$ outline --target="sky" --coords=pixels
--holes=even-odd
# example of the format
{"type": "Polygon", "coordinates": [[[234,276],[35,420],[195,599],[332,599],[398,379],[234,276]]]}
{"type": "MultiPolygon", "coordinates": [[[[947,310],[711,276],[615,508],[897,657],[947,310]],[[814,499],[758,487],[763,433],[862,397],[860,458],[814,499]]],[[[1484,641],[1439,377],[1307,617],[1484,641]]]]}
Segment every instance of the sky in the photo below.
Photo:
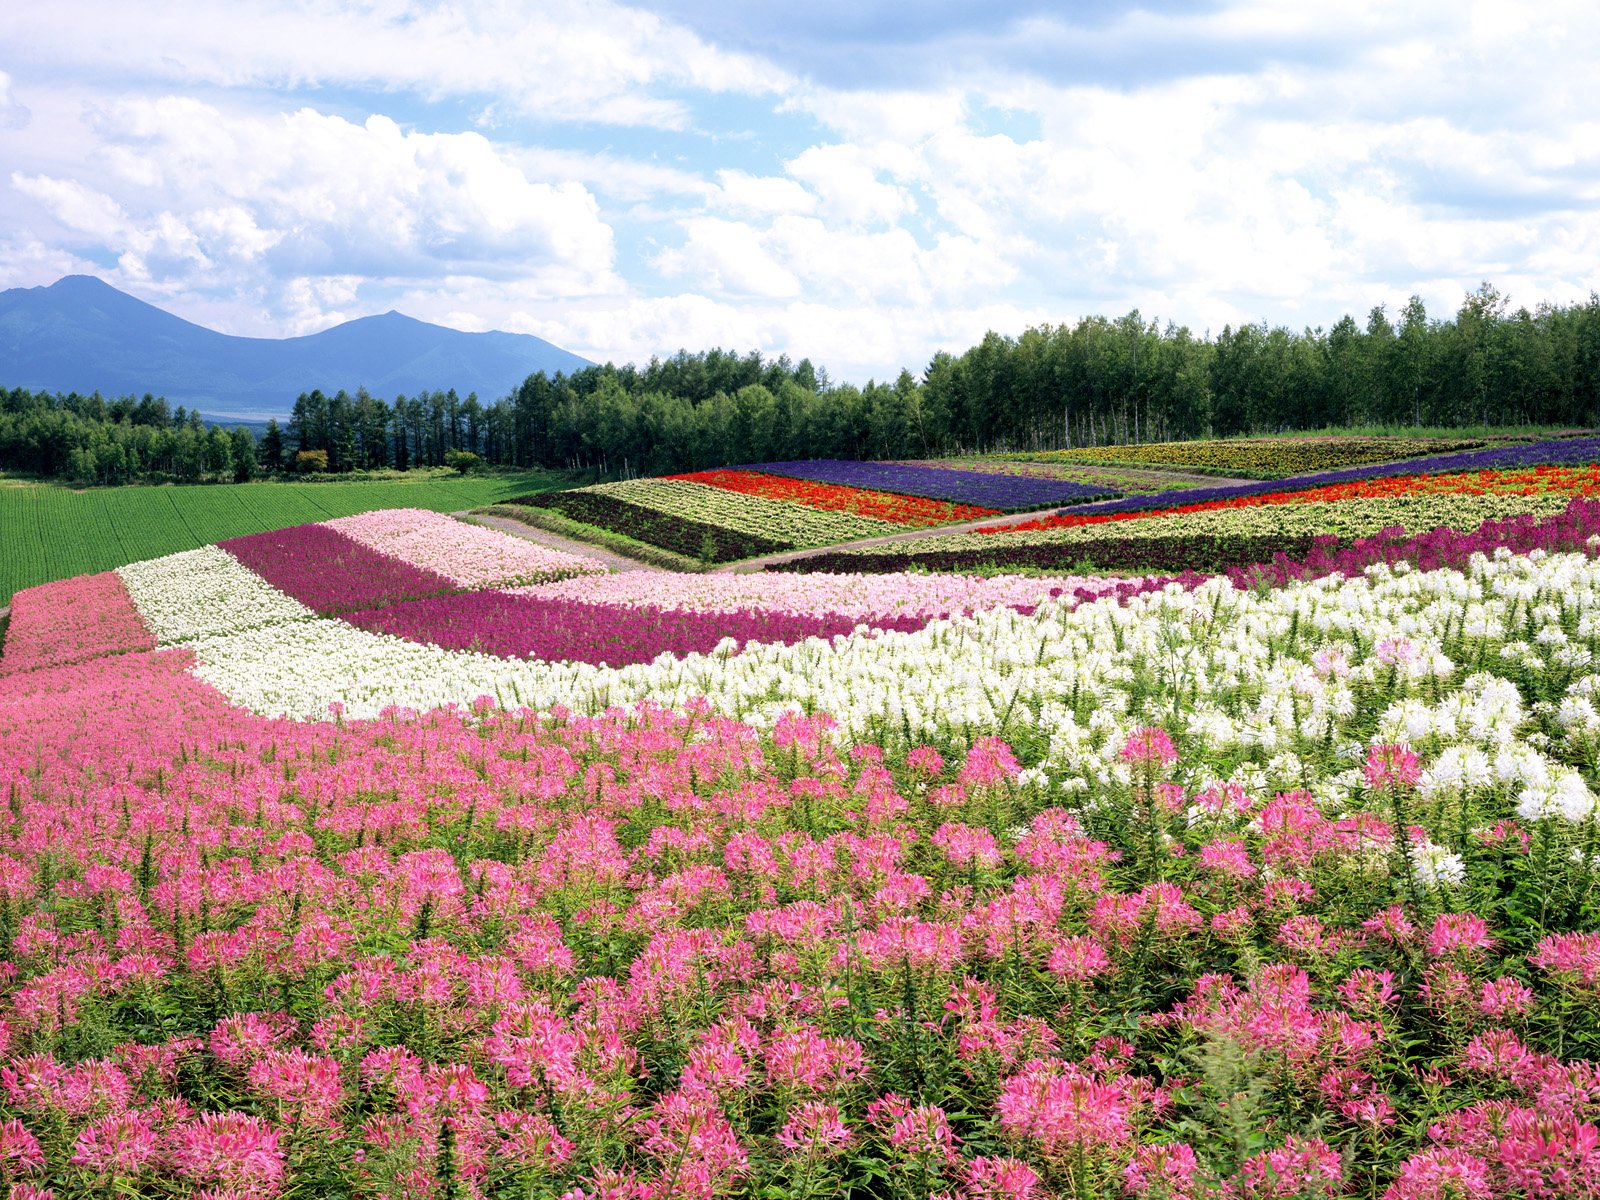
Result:
{"type": "Polygon", "coordinates": [[[1456,0],[1220,0],[1216,3],[811,0],[807,5],[476,0],[228,0],[61,0],[0,5],[0,288],[43,285],[84,272],[198,323],[239,335],[290,337],[389,309],[460,329],[529,332],[597,361],[636,361],[715,346],[810,358],[838,380],[888,379],[984,336],[1130,312],[1212,334],[1245,321],[1314,329],[1419,295],[1443,318],[1484,280],[1521,305],[1581,303],[1600,283],[1600,111],[1592,104],[1600,10],[1591,0],[1549,0],[1537,7],[1456,0]]]}

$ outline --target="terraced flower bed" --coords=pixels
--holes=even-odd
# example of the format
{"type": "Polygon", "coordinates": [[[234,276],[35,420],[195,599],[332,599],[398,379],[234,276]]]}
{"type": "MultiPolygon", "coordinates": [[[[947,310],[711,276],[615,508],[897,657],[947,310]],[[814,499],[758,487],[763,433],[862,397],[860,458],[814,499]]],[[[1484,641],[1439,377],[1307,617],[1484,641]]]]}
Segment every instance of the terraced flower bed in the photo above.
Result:
{"type": "Polygon", "coordinates": [[[722,489],[730,492],[785,501],[809,508],[849,513],[887,522],[902,528],[926,527],[979,519],[997,514],[998,509],[792,478],[751,470],[730,470],[699,472],[665,477],[722,489]]]}
{"type": "Polygon", "coordinates": [[[1384,463],[1484,447],[1485,441],[1375,437],[1341,437],[1333,438],[1257,438],[1216,441],[1190,441],[1077,448],[1029,455],[1035,461],[1139,465],[1186,468],[1267,478],[1277,478],[1376,463],[1384,463]]]}
{"type": "Polygon", "coordinates": [[[983,527],[971,533],[925,538],[904,547],[846,550],[780,564],[777,569],[797,571],[872,571],[993,569],[1100,570],[1155,571],[1163,554],[1173,570],[1221,571],[1273,557],[1272,539],[1283,539],[1282,554],[1303,555],[1318,537],[1340,544],[1396,527],[1416,532],[1445,528],[1471,531],[1487,521],[1519,515],[1550,516],[1563,510],[1573,496],[1600,497],[1600,469],[1551,467],[1445,475],[1393,477],[1254,495],[1240,495],[1141,512],[1117,511],[1119,504],[1011,525],[983,527]]]}
{"type": "Polygon", "coordinates": [[[807,460],[753,464],[739,469],[822,483],[945,500],[1008,512],[1101,499],[1116,493],[1102,486],[1018,476],[1002,476],[986,472],[887,462],[852,462],[833,460],[807,460]]]}
{"type": "Polygon", "coordinates": [[[1098,505],[1096,512],[1132,512],[1180,505],[1271,494],[1291,490],[1307,490],[1331,485],[1384,478],[1492,470],[1510,471],[1559,466],[1586,468],[1600,460],[1600,438],[1589,437],[1496,446],[1484,449],[1432,455],[1403,462],[1389,462],[1302,475],[1289,479],[1180,490],[1154,496],[1132,496],[1098,505]]]}
{"type": "MultiPolygon", "coordinates": [[[[634,604],[605,604],[541,595],[479,592],[400,604],[347,615],[346,620],[360,628],[451,650],[467,650],[507,658],[619,665],[649,662],[662,655],[708,654],[723,646],[734,652],[751,642],[788,644],[814,637],[826,639],[852,632],[861,621],[853,617],[831,613],[812,615],[772,610],[732,613],[659,608],[634,604]]],[[[927,623],[913,615],[875,619],[876,627],[909,630],[927,623]]]]}
{"type": "Polygon", "coordinates": [[[595,489],[536,494],[511,500],[506,503],[552,511],[576,522],[618,534],[646,544],[710,562],[728,562],[797,548],[793,541],[734,530],[625,500],[595,489]]]}
{"type": "Polygon", "coordinates": [[[1104,537],[1069,543],[1059,541],[966,545],[958,547],[922,548],[920,542],[905,550],[885,549],[830,553],[765,565],[766,572],[897,573],[913,570],[966,572],[974,569],[1119,571],[1139,574],[1197,572],[1216,573],[1269,560],[1278,554],[1301,558],[1319,544],[1318,535],[1310,533],[1221,533],[1156,534],[1126,538],[1104,537]]]}
{"type": "Polygon", "coordinates": [[[598,485],[587,490],[660,512],[667,516],[717,526],[735,532],[778,537],[797,547],[819,546],[901,532],[907,527],[850,511],[816,507],[679,479],[653,478],[598,485]]]}
{"type": "Polygon", "coordinates": [[[1215,497],[1174,510],[964,537],[990,553],[1097,537],[1151,568],[1136,578],[907,575],[612,576],[485,530],[414,529],[405,514],[197,550],[19,594],[0,664],[0,960],[0,1177],[13,1200],[254,1198],[648,1200],[838,1196],[1016,1200],[1544,1200],[1600,1194],[1600,471],[1512,469],[1215,497]],[[1360,535],[1317,533],[1399,516],[1419,524],[1360,535]],[[1260,554],[1219,578],[1177,567],[1260,554]]]}
{"type": "Polygon", "coordinates": [[[1143,468],[1042,461],[985,455],[959,458],[920,460],[906,464],[1075,483],[1111,495],[1149,494],[1174,490],[1179,488],[1208,486],[1212,482],[1205,476],[1168,468],[1143,468]]]}

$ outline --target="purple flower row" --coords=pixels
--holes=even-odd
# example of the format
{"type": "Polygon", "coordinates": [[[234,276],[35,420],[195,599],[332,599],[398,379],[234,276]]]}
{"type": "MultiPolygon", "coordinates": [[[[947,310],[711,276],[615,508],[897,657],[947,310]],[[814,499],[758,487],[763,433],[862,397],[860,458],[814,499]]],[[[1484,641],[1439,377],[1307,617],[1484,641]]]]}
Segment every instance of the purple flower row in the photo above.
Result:
{"type": "MultiPolygon", "coordinates": [[[[619,666],[649,662],[665,651],[677,656],[713,651],[724,638],[733,638],[741,648],[748,642],[792,644],[813,636],[825,638],[850,633],[861,620],[836,614],[811,615],[774,611],[700,612],[481,591],[441,596],[349,613],[343,618],[358,627],[452,650],[474,650],[499,657],[581,662],[619,666]]],[[[878,629],[909,631],[921,628],[928,620],[917,615],[877,619],[870,623],[878,629]]]]}
{"type": "Polygon", "coordinates": [[[812,481],[962,503],[1007,511],[1035,509],[1055,505],[1079,503],[1117,494],[1113,489],[1058,480],[897,463],[832,460],[805,460],[754,464],[733,468],[812,481]]]}
{"type": "Polygon", "coordinates": [[[1231,498],[1301,490],[1328,485],[1395,476],[1472,471],[1487,469],[1512,469],[1548,465],[1577,465],[1600,462],[1600,438],[1591,437],[1521,444],[1357,467],[1246,484],[1171,491],[1129,497],[1096,506],[1096,513],[1127,512],[1166,508],[1231,498]]]}
{"type": "Polygon", "coordinates": [[[1238,588],[1247,588],[1262,583],[1278,588],[1292,581],[1320,578],[1336,572],[1349,576],[1358,574],[1371,564],[1406,562],[1422,570],[1463,567],[1475,552],[1490,555],[1502,547],[1521,554],[1538,548],[1552,553],[1585,550],[1588,539],[1600,533],[1600,501],[1575,497],[1561,513],[1543,518],[1526,514],[1486,521],[1470,533],[1442,527],[1420,534],[1408,534],[1398,525],[1340,547],[1336,537],[1318,537],[1311,552],[1297,562],[1281,555],[1266,563],[1232,569],[1226,573],[1238,588]]]}
{"type": "Polygon", "coordinates": [[[399,602],[455,592],[459,585],[444,576],[374,550],[322,524],[309,524],[222,541],[217,544],[270,584],[323,615],[337,615],[399,602]]]}

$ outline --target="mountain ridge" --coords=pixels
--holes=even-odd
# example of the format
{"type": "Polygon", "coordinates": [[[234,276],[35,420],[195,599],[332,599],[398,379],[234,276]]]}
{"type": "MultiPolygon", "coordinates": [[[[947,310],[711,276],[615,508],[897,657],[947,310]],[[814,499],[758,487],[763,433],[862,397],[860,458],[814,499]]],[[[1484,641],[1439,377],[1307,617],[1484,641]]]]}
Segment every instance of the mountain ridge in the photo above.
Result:
{"type": "Polygon", "coordinates": [[[68,275],[49,285],[0,291],[0,387],[116,395],[153,393],[216,417],[252,420],[287,416],[297,395],[319,387],[326,392],[363,387],[381,397],[451,388],[489,400],[506,395],[537,370],[570,372],[593,364],[536,336],[498,331],[471,333],[428,323],[394,310],[353,319],[316,333],[281,339],[236,336],[209,329],[123,292],[92,275],[68,275]]]}

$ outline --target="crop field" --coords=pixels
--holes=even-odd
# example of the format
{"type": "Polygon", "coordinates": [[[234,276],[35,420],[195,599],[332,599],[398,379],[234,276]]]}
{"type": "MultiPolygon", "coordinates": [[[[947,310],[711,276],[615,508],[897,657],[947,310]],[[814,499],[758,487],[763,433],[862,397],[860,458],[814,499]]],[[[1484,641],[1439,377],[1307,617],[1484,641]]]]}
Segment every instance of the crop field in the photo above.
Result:
{"type": "Polygon", "coordinates": [[[986,455],[955,458],[922,460],[906,464],[1064,481],[1079,484],[1106,495],[1156,493],[1180,488],[1207,486],[1215,481],[1204,475],[1191,474],[1177,468],[1160,468],[1093,466],[1063,462],[1044,462],[1035,460],[986,455]]]}
{"type": "Polygon", "coordinates": [[[58,486],[0,486],[0,605],[5,605],[15,591],[44,582],[107,569],[236,536],[384,508],[415,507],[444,512],[475,508],[538,487],[550,487],[558,477],[542,472],[508,477],[496,476],[360,482],[268,483],[111,488],[76,491],[58,486]]]}
{"type": "Polygon", "coordinates": [[[682,555],[714,563],[892,535],[923,528],[970,521],[1004,513],[1102,499],[1119,494],[1116,489],[1097,483],[902,463],[869,463],[812,460],[774,463],[612,483],[516,498],[509,503],[550,511],[588,526],[682,555]]]}
{"type": "Polygon", "coordinates": [[[1392,437],[1304,437],[1246,438],[1215,441],[1192,441],[1087,447],[1017,456],[1034,461],[1177,468],[1270,479],[1481,448],[1487,444],[1484,440],[1392,437]]]}
{"type": "MultiPolygon", "coordinates": [[[[11,1198],[518,1200],[820,1199],[949,1200],[1543,1200],[1600,1192],[1600,439],[1487,446],[1405,462],[1344,464],[1311,477],[1056,505],[1023,526],[984,531],[1022,495],[886,464],[769,464],[530,497],[714,555],[814,540],[823,553],[752,573],[609,572],[599,561],[409,505],[241,532],[221,504],[183,547],[17,592],[0,672],[0,1177],[11,1198]],[[850,554],[815,540],[877,525],[927,536],[850,554]],[[1025,574],[972,573],[1011,554],[1025,574]]],[[[84,556],[120,525],[81,534],[84,556]]]]}

